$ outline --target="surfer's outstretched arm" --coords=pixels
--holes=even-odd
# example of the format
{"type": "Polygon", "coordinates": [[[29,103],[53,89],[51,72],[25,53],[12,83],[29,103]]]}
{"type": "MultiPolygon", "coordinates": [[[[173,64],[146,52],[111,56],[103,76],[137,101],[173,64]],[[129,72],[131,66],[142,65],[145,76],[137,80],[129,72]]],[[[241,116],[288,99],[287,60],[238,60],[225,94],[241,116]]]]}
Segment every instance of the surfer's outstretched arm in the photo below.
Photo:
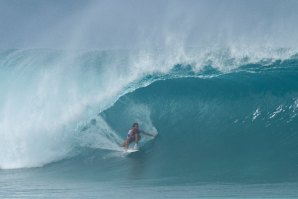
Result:
{"type": "Polygon", "coordinates": [[[147,133],[143,131],[142,133],[145,135],[153,137],[154,137],[156,136],[150,133],[147,133]]]}

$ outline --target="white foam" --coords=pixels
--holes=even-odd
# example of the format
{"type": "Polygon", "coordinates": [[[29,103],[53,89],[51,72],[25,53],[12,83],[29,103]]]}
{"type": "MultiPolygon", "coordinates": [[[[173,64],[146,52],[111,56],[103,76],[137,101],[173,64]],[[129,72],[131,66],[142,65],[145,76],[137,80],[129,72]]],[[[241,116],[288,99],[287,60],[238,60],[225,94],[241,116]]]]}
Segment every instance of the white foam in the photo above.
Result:
{"type": "Polygon", "coordinates": [[[273,118],[278,114],[284,111],[283,109],[283,105],[281,105],[277,107],[275,111],[271,114],[269,118],[272,119],[273,118]]]}
{"type": "MultiPolygon", "coordinates": [[[[117,62],[112,62],[108,65],[86,68],[84,64],[76,64],[75,61],[79,61],[77,57],[58,59],[48,65],[47,55],[40,57],[37,50],[32,52],[20,52],[11,57],[7,58],[10,65],[13,59],[17,59],[16,65],[11,66],[10,70],[0,72],[12,83],[6,84],[5,91],[5,95],[1,96],[0,125],[0,134],[2,138],[0,141],[0,168],[16,168],[40,166],[67,157],[73,153],[74,148],[80,146],[113,150],[119,150],[119,145],[120,139],[114,131],[105,123],[103,119],[97,117],[98,113],[110,106],[122,95],[135,89],[140,85],[132,83],[143,77],[142,71],[132,67],[119,74],[117,62]],[[76,128],[79,123],[84,123],[92,118],[96,118],[97,124],[89,128],[87,132],[81,132],[76,128]]],[[[147,85],[145,81],[142,85],[147,85]]]]}
{"type": "Polygon", "coordinates": [[[261,112],[259,108],[258,107],[253,114],[252,122],[253,121],[261,114],[261,112]]]}

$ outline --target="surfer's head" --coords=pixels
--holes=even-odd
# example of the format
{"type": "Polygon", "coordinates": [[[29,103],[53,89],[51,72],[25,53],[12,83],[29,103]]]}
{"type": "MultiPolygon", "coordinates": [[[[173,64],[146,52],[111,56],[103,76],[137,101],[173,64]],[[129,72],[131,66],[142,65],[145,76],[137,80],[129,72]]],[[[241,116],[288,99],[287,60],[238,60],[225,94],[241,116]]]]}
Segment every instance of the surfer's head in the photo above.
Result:
{"type": "Polygon", "coordinates": [[[139,124],[135,122],[134,124],[133,122],[132,128],[137,129],[138,129],[139,125],[139,124]]]}

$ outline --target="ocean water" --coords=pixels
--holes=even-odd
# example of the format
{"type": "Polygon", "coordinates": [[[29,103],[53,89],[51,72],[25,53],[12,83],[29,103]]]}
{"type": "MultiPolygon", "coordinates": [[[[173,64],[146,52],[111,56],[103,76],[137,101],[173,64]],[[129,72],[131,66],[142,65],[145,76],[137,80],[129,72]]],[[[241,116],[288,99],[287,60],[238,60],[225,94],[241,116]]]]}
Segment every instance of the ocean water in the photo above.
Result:
{"type": "Polygon", "coordinates": [[[18,50],[1,50],[0,58],[0,198],[198,198],[298,198],[298,57],[296,51],[288,49],[268,49],[263,52],[237,53],[231,49],[221,49],[204,53],[191,47],[183,55],[158,49],[148,52],[133,50],[116,50],[104,51],[88,50],[72,52],[46,49],[18,50]],[[156,135],[154,139],[150,137],[142,136],[140,152],[128,155],[123,154],[121,144],[133,122],[139,122],[142,129],[156,135]]]}

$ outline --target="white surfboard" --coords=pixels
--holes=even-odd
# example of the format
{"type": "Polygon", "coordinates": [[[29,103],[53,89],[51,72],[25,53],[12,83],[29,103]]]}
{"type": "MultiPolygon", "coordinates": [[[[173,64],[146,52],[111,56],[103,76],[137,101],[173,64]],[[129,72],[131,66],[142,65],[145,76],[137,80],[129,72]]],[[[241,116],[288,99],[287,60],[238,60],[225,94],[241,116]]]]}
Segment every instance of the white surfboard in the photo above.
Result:
{"type": "Polygon", "coordinates": [[[127,149],[123,149],[123,152],[126,153],[132,153],[140,151],[137,149],[129,148],[127,149]]]}

